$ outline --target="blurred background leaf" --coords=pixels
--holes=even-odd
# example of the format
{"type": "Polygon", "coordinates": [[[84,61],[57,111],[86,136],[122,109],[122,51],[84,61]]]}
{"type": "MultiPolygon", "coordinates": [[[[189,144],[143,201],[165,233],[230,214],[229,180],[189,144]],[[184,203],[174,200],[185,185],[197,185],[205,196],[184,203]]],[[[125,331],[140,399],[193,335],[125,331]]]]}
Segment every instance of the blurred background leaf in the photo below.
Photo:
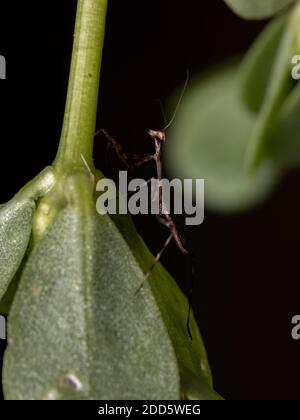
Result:
{"type": "Polygon", "coordinates": [[[225,1],[235,13],[246,19],[263,19],[271,17],[281,11],[286,7],[293,4],[297,0],[225,0],[225,1]]]}
{"type": "Polygon", "coordinates": [[[290,94],[284,103],[280,111],[276,128],[274,131],[274,136],[270,145],[270,155],[274,161],[275,161],[286,169],[290,169],[299,166],[300,162],[300,85],[297,81],[297,85],[290,94]]]}
{"type": "Polygon", "coordinates": [[[264,101],[270,78],[280,42],[287,22],[287,17],[284,16],[271,21],[257,38],[247,53],[243,62],[241,72],[241,92],[243,99],[247,105],[253,112],[258,113],[260,110],[264,101]]]}
{"type": "MultiPolygon", "coordinates": [[[[246,164],[248,170],[255,170],[264,159],[268,159],[270,142],[271,142],[275,132],[279,111],[285,100],[294,86],[295,83],[291,75],[291,60],[296,51],[297,27],[292,23],[294,22],[290,14],[281,37],[278,41],[278,48],[275,52],[273,65],[270,67],[269,76],[266,80],[265,93],[262,105],[260,111],[256,120],[254,129],[247,149],[246,164]]],[[[252,75],[252,81],[256,77],[260,77],[253,66],[254,73],[252,75]]],[[[249,88],[255,90],[259,89],[259,86],[250,85],[249,88]]]]}
{"type": "Polygon", "coordinates": [[[169,140],[166,145],[166,160],[170,173],[181,178],[205,178],[205,198],[207,207],[217,212],[232,212],[244,210],[256,205],[269,195],[276,184],[277,172],[271,163],[265,163],[257,170],[255,174],[247,175],[244,169],[244,160],[249,141],[255,122],[255,116],[244,106],[239,94],[239,64],[236,62],[225,67],[221,67],[205,76],[191,81],[189,89],[184,98],[178,114],[169,134],[169,140]]]}

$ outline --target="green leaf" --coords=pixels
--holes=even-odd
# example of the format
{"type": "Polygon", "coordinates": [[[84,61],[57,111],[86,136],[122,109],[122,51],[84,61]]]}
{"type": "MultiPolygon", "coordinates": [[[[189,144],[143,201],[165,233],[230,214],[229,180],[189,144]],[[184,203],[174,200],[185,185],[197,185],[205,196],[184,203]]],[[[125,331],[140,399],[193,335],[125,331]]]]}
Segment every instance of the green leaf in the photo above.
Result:
{"type": "Polygon", "coordinates": [[[16,197],[1,207],[0,210],[0,300],[6,291],[9,284],[17,271],[26,251],[29,241],[31,232],[33,215],[35,207],[34,201],[29,199],[23,199],[16,197]]]}
{"type": "Polygon", "coordinates": [[[52,167],[47,167],[39,174],[17,193],[14,198],[7,203],[0,206],[0,301],[17,271],[24,257],[29,241],[31,233],[36,200],[49,192],[55,183],[55,176],[52,167]]]}
{"type": "MultiPolygon", "coordinates": [[[[11,341],[5,356],[4,373],[4,391],[7,399],[177,399],[181,396],[180,370],[173,344],[158,305],[147,282],[139,289],[146,276],[130,246],[109,216],[99,216],[96,212],[89,178],[82,175],[74,175],[57,189],[68,195],[68,204],[62,209],[32,252],[23,274],[9,317],[8,334],[11,341]]],[[[209,395],[209,388],[206,378],[210,375],[204,359],[202,379],[209,395]]],[[[156,275],[157,283],[169,293],[169,285],[156,275]]],[[[179,297],[173,282],[171,296],[179,297]]],[[[197,368],[201,374],[201,359],[197,363],[197,368]]],[[[175,325],[180,337],[180,325],[175,325]]],[[[175,311],[178,298],[173,304],[175,311]]],[[[181,311],[183,301],[179,299],[181,311]]],[[[185,341],[189,340],[185,331],[185,341]]],[[[196,343],[199,339],[195,331],[196,343]]],[[[186,366],[192,366],[189,360],[186,366]]]]}
{"type": "Polygon", "coordinates": [[[271,17],[280,12],[284,10],[287,6],[291,6],[296,0],[224,0],[233,11],[240,16],[246,19],[263,19],[271,17]]]}
{"type": "Polygon", "coordinates": [[[300,143],[299,139],[300,133],[300,85],[298,81],[297,87],[295,87],[281,108],[276,126],[270,147],[270,156],[280,165],[286,167],[284,168],[297,167],[300,163],[300,143]]]}
{"type": "Polygon", "coordinates": [[[266,198],[276,183],[276,172],[272,164],[264,164],[253,174],[249,175],[245,173],[243,164],[250,137],[254,127],[254,116],[244,105],[239,96],[239,88],[238,65],[236,64],[218,70],[191,82],[189,90],[186,94],[168,138],[166,145],[166,162],[171,174],[182,178],[205,179],[205,201],[207,207],[219,212],[232,212],[244,210],[259,203],[266,198]]]}
{"type": "MultiPolygon", "coordinates": [[[[174,280],[161,264],[157,264],[149,277],[149,282],[175,350],[179,367],[181,383],[181,391],[182,395],[189,399],[197,399],[201,400],[210,399],[221,399],[212,387],[212,379],[210,370],[204,345],[192,312],[190,326],[193,338],[191,341],[188,335],[186,326],[188,301],[174,280]]],[[[113,219],[129,245],[144,274],[148,273],[149,267],[153,266],[154,258],[139,235],[138,235],[130,217],[126,216],[115,216],[113,219]]]]}
{"type": "Polygon", "coordinates": [[[255,113],[259,112],[262,106],[266,93],[274,66],[274,63],[278,49],[287,21],[287,17],[283,16],[272,21],[270,23],[261,34],[247,53],[244,60],[243,60],[241,72],[241,85],[242,97],[249,108],[255,113]]]}
{"type": "Polygon", "coordinates": [[[8,315],[15,295],[19,284],[21,275],[25,265],[26,259],[27,261],[27,256],[25,256],[22,261],[16,273],[10,283],[7,289],[0,302],[0,314],[4,315],[8,315]]]}
{"type": "Polygon", "coordinates": [[[246,161],[247,168],[254,171],[261,163],[265,159],[269,158],[270,143],[273,137],[279,112],[281,107],[293,88],[294,82],[291,76],[291,60],[293,56],[297,51],[298,24],[300,20],[298,15],[300,9],[296,8],[294,13],[289,17],[289,21],[282,36],[269,78],[269,82],[262,106],[257,120],[252,135],[247,152],[246,161]]]}

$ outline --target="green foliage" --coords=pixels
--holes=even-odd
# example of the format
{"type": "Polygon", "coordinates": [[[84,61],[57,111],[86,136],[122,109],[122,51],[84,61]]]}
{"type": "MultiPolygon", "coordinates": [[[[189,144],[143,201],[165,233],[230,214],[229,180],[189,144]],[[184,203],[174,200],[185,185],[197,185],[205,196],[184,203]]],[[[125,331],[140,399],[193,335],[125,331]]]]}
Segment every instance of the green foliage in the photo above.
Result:
{"type": "MultiPolygon", "coordinates": [[[[274,135],[278,119],[278,115],[282,106],[292,89],[294,84],[291,74],[291,59],[297,52],[297,42],[298,28],[294,23],[293,14],[292,17],[289,16],[276,50],[274,52],[274,62],[270,69],[269,76],[265,81],[265,93],[252,135],[247,153],[247,166],[252,170],[256,169],[259,165],[268,155],[269,144],[274,135]]],[[[259,78],[259,69],[254,66],[252,66],[253,73],[249,73],[249,79],[259,78]]],[[[253,49],[259,49],[258,43],[253,49]]],[[[249,89],[255,88],[250,84],[249,89]]],[[[255,53],[252,54],[255,58],[255,53]]]]}
{"type": "Polygon", "coordinates": [[[292,12],[278,18],[270,23],[255,42],[246,55],[241,64],[220,67],[215,71],[211,71],[206,75],[194,78],[191,82],[169,136],[166,159],[171,175],[186,178],[204,178],[206,182],[206,206],[218,212],[233,212],[250,208],[265,199],[276,184],[278,177],[288,168],[299,164],[300,148],[298,138],[300,127],[299,119],[300,97],[299,83],[292,78],[292,58],[300,52],[299,34],[300,8],[298,4],[292,12]]]}
{"type": "Polygon", "coordinates": [[[93,198],[93,185],[88,175],[77,173],[63,180],[52,193],[58,195],[57,200],[65,203],[43,237],[33,249],[25,269],[10,313],[8,333],[11,341],[5,356],[4,389],[6,399],[178,399],[183,395],[189,398],[219,398],[211,388],[211,378],[204,348],[194,320],[192,320],[193,342],[188,337],[185,325],[187,310],[187,302],[171,277],[161,267],[157,267],[151,277],[151,288],[146,282],[140,290],[153,258],[127,220],[118,220],[122,227],[121,232],[110,217],[97,215],[93,198]],[[127,242],[121,233],[122,229],[126,236],[127,242]]]}
{"type": "MultiPolygon", "coordinates": [[[[0,310],[9,314],[8,332],[9,342],[4,365],[4,392],[7,399],[195,399],[221,399],[213,389],[211,375],[206,353],[193,313],[190,326],[194,340],[189,339],[186,328],[188,302],[173,279],[161,265],[157,264],[145,282],[146,274],[153,265],[154,259],[127,216],[101,216],[96,212],[94,180],[102,176],[93,166],[92,154],[107,0],[78,0],[78,7],[68,96],[60,146],[55,162],[21,190],[11,201],[0,207],[0,310]]],[[[283,168],[299,164],[300,149],[297,136],[300,107],[300,89],[296,82],[291,81],[291,57],[299,51],[299,7],[291,13],[273,22],[254,45],[241,66],[236,62],[220,68],[204,77],[195,78],[186,94],[167,143],[167,161],[170,169],[175,175],[187,178],[204,178],[206,182],[206,205],[217,211],[228,212],[244,210],[261,202],[273,189],[283,168]],[[245,170],[246,155],[253,171],[250,175],[245,170]]],[[[280,12],[294,2],[290,0],[226,0],[230,7],[245,18],[265,18],[280,12]]]]}
{"type": "Polygon", "coordinates": [[[6,399],[96,399],[221,399],[213,390],[211,376],[205,350],[195,320],[191,317],[192,342],[187,334],[186,323],[188,308],[188,301],[169,274],[158,263],[146,281],[146,277],[155,260],[135,230],[129,217],[100,216],[96,211],[94,180],[103,176],[93,167],[92,153],[96,114],[101,57],[103,46],[107,0],[78,0],[75,34],[65,116],[60,145],[53,167],[47,168],[12,200],[0,210],[0,238],[2,267],[0,273],[1,310],[9,313],[8,331],[9,343],[5,356],[3,385],[6,399]],[[27,257],[23,257],[31,236],[30,246],[27,257]]]}
{"type": "Polygon", "coordinates": [[[27,185],[11,200],[0,207],[0,302],[10,283],[17,271],[22,261],[26,251],[30,238],[35,207],[35,201],[42,195],[50,191],[54,181],[53,173],[51,168],[46,168],[40,174],[27,185]]]}
{"type": "Polygon", "coordinates": [[[33,200],[23,200],[16,197],[0,208],[0,301],[3,296],[10,282],[14,276],[24,256],[30,239],[32,222],[35,204],[33,200]]]}
{"type": "MultiPolygon", "coordinates": [[[[180,374],[181,388],[181,394],[189,399],[221,399],[213,390],[212,385],[212,379],[204,345],[201,338],[193,313],[191,314],[190,327],[193,339],[188,338],[186,326],[187,309],[188,303],[186,298],[181,291],[174,280],[161,264],[157,264],[149,277],[149,283],[167,330],[175,351],[180,374]]],[[[130,247],[131,251],[139,264],[144,274],[148,273],[149,267],[153,267],[154,258],[139,235],[138,235],[130,217],[125,216],[115,216],[113,219],[125,239],[130,247]]]]}
{"type": "Polygon", "coordinates": [[[288,6],[292,5],[296,0],[224,0],[236,14],[246,19],[263,19],[268,18],[273,16],[279,12],[284,10],[288,6]]]}
{"type": "Polygon", "coordinates": [[[280,18],[276,19],[270,22],[270,23],[256,40],[244,58],[241,70],[241,86],[240,86],[242,98],[251,111],[258,113],[261,109],[267,93],[270,77],[274,69],[274,64],[278,50],[288,19],[286,15],[280,18]]]}
{"type": "Polygon", "coordinates": [[[13,278],[10,282],[8,286],[6,291],[0,301],[0,314],[4,315],[8,315],[15,295],[19,284],[21,275],[25,266],[25,264],[27,260],[27,255],[25,255],[21,263],[18,267],[17,271],[13,278]]]}
{"type": "Polygon", "coordinates": [[[207,207],[222,212],[240,211],[255,205],[268,195],[275,185],[277,176],[274,167],[266,162],[255,174],[249,175],[244,171],[244,158],[255,123],[254,115],[243,105],[239,95],[238,63],[234,64],[224,67],[192,81],[182,103],[180,111],[169,134],[168,142],[166,146],[166,163],[171,173],[182,178],[205,179],[205,202],[207,207]]]}
{"type": "Polygon", "coordinates": [[[270,147],[270,154],[273,160],[281,166],[285,168],[299,167],[300,161],[300,144],[299,140],[300,132],[300,84],[298,83],[296,87],[292,91],[282,106],[279,113],[277,126],[270,147]]]}

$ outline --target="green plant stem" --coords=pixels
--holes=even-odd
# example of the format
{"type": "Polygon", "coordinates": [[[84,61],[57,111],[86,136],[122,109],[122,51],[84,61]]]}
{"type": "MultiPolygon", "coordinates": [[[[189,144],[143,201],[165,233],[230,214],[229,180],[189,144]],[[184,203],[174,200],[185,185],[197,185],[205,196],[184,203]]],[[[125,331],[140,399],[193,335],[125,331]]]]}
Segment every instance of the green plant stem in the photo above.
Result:
{"type": "Polygon", "coordinates": [[[83,156],[90,168],[94,168],[93,163],[93,144],[96,120],[99,86],[100,73],[104,40],[107,5],[107,0],[78,0],[73,50],[66,105],[62,132],[58,152],[53,165],[58,172],[66,172],[66,171],[84,167],[83,156]]]}

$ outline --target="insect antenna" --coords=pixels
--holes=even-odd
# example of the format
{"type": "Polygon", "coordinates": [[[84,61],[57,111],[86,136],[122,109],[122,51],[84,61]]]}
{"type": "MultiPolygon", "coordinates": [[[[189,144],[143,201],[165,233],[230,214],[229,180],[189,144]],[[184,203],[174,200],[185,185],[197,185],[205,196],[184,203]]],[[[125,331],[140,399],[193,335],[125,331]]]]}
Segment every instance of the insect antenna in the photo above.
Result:
{"type": "Polygon", "coordinates": [[[157,98],[156,101],[158,102],[160,109],[163,120],[164,126],[167,126],[168,124],[166,116],[162,102],[160,98],[157,98]]]}
{"type": "MultiPolygon", "coordinates": [[[[180,107],[188,85],[190,78],[189,70],[187,68],[186,79],[183,87],[178,101],[174,112],[172,117],[168,123],[166,123],[163,129],[163,131],[165,131],[171,126],[174,121],[176,117],[180,107]]],[[[165,123],[166,121],[165,115],[164,117],[165,123]]],[[[164,115],[164,111],[163,114],[164,115]]]]}

